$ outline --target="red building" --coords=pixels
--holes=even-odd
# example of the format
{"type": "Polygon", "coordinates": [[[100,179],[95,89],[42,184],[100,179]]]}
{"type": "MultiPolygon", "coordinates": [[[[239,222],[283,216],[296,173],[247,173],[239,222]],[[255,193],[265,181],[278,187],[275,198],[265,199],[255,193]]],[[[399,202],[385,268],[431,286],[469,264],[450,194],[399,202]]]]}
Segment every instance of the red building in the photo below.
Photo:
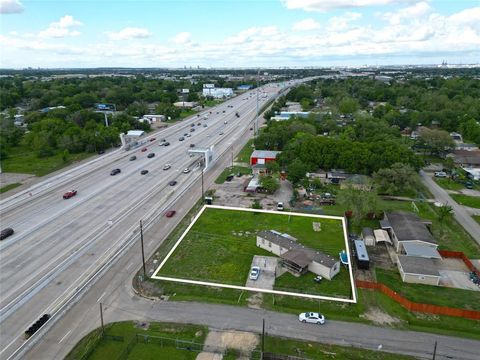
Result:
{"type": "Polygon", "coordinates": [[[257,150],[256,150],[251,154],[250,161],[250,165],[255,165],[257,164],[262,165],[272,161],[275,161],[278,154],[282,152],[278,151],[258,150],[257,150]]]}

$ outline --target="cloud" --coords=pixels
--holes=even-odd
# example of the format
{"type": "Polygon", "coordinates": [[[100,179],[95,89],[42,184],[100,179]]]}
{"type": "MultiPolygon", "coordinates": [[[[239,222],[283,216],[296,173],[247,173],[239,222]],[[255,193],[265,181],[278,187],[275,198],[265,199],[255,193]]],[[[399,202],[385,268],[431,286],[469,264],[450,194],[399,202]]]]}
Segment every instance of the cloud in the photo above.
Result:
{"type": "Polygon", "coordinates": [[[419,0],[281,0],[284,5],[287,9],[302,9],[306,11],[320,12],[324,12],[335,9],[343,9],[364,7],[381,5],[413,3],[419,0]]]}
{"type": "Polygon", "coordinates": [[[191,42],[191,33],[187,32],[181,32],[179,33],[171,39],[169,40],[172,42],[178,44],[186,44],[191,42]]]}
{"type": "Polygon", "coordinates": [[[71,36],[76,36],[80,35],[80,32],[76,30],[70,30],[71,27],[81,26],[82,24],[80,21],[76,20],[70,15],[65,15],[57,22],[51,23],[48,28],[39,32],[38,36],[42,38],[61,38],[71,36]]]}
{"type": "Polygon", "coordinates": [[[117,32],[108,32],[107,35],[111,40],[118,40],[139,39],[143,39],[151,37],[152,34],[150,33],[148,29],[142,28],[131,27],[127,27],[117,32]]]}
{"type": "Polygon", "coordinates": [[[392,24],[399,24],[403,20],[413,20],[421,17],[431,12],[433,10],[427,2],[423,1],[415,4],[411,6],[401,9],[396,12],[388,12],[381,15],[382,18],[388,21],[392,24]]]}
{"type": "Polygon", "coordinates": [[[347,12],[341,16],[336,16],[329,19],[327,24],[328,28],[332,31],[338,31],[346,29],[349,27],[350,23],[361,18],[362,14],[354,12],[347,12]]]}
{"type": "Polygon", "coordinates": [[[11,14],[20,13],[24,11],[24,8],[20,1],[16,0],[0,0],[0,14],[11,14]]]}
{"type": "Polygon", "coordinates": [[[306,31],[318,29],[320,28],[320,24],[313,19],[312,18],[308,18],[298,22],[294,24],[292,29],[295,31],[306,31]]]}

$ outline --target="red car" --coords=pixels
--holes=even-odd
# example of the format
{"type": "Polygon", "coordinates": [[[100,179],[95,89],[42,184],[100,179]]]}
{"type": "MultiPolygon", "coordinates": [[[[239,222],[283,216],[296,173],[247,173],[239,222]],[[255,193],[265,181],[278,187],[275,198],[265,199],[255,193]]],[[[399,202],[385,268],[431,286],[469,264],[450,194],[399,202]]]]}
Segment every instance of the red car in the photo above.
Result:
{"type": "Polygon", "coordinates": [[[168,211],[167,211],[165,215],[165,216],[169,218],[174,216],[176,213],[176,211],[172,210],[168,211]]]}
{"type": "Polygon", "coordinates": [[[141,152],[143,152],[147,151],[147,148],[143,148],[142,147],[141,152]]]}
{"type": "Polygon", "coordinates": [[[148,140],[151,142],[152,142],[156,140],[156,138],[154,137],[148,140]]]}
{"type": "Polygon", "coordinates": [[[72,190],[67,192],[63,195],[63,199],[68,199],[76,195],[77,195],[77,190],[72,190]]]}

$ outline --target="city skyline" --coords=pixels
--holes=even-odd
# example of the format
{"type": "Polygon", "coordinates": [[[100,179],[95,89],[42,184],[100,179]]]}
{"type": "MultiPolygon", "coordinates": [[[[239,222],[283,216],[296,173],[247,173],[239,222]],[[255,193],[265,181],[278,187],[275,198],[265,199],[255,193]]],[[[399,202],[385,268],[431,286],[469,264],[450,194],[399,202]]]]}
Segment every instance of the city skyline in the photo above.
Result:
{"type": "Polygon", "coordinates": [[[0,58],[0,68],[41,67],[45,68],[70,67],[218,67],[302,67],[419,64],[461,63],[465,64],[478,63],[480,56],[480,7],[476,1],[355,0],[331,0],[209,1],[115,1],[105,0],[97,3],[81,0],[66,2],[50,1],[0,0],[0,44],[4,50],[0,58]]]}

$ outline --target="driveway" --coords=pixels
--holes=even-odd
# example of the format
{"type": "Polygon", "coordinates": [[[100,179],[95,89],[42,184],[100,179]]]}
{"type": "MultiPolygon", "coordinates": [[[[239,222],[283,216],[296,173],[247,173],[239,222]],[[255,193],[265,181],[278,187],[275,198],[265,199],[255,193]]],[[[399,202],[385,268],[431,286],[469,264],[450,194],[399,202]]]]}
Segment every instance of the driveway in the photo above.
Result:
{"type": "Polygon", "coordinates": [[[246,287],[251,287],[272,290],[275,282],[276,270],[278,262],[278,257],[262,256],[255,255],[252,261],[252,267],[257,265],[260,269],[260,274],[257,280],[251,280],[248,278],[246,282],[246,287]]]}
{"type": "Polygon", "coordinates": [[[454,212],[454,217],[464,228],[480,246],[480,224],[477,223],[464,208],[454,201],[447,192],[447,191],[442,188],[427,174],[423,171],[420,171],[420,175],[423,183],[426,185],[437,201],[443,204],[447,203],[447,204],[451,206],[454,212]]]}

